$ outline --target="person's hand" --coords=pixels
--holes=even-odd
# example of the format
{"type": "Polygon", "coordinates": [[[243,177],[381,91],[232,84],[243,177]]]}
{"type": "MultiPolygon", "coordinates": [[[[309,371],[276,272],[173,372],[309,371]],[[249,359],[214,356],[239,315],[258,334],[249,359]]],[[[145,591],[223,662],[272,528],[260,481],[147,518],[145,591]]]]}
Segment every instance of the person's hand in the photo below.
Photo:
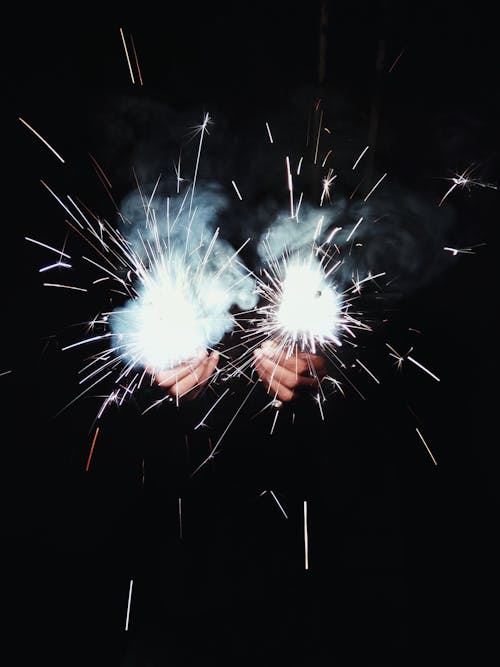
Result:
{"type": "Polygon", "coordinates": [[[192,359],[173,368],[152,373],[152,369],[147,369],[153,376],[153,381],[163,388],[173,397],[178,401],[181,398],[192,400],[198,396],[204,386],[214,374],[219,360],[219,353],[215,351],[209,353],[205,350],[202,350],[192,359]]]}
{"type": "Polygon", "coordinates": [[[295,398],[305,389],[313,390],[318,389],[321,381],[327,374],[327,365],[323,356],[305,352],[297,352],[287,357],[285,349],[278,347],[273,341],[265,341],[259,348],[254,351],[254,366],[259,378],[265,385],[269,394],[276,400],[283,402],[290,402],[295,398]]]}

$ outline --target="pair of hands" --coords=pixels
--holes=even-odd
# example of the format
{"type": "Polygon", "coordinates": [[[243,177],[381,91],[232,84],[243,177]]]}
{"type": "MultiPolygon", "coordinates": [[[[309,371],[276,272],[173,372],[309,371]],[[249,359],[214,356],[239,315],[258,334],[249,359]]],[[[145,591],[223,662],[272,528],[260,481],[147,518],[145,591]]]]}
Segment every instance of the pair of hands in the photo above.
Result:
{"type": "MultiPolygon", "coordinates": [[[[284,350],[271,341],[266,341],[253,352],[253,366],[259,378],[264,384],[268,393],[275,401],[290,402],[304,389],[314,390],[318,388],[321,381],[327,374],[326,360],[321,355],[302,352],[298,352],[288,357],[284,350]]],[[[220,356],[217,351],[208,352],[204,350],[192,359],[174,368],[154,373],[153,380],[177,400],[181,398],[194,400],[216,372],[220,356]]]]}

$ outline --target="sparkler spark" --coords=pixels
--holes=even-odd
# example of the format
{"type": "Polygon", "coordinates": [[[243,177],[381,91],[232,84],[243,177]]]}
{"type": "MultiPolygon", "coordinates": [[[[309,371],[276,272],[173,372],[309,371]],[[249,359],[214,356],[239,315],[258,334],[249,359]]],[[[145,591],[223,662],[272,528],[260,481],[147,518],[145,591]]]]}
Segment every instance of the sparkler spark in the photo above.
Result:
{"type": "Polygon", "coordinates": [[[453,183],[440,200],[439,205],[440,207],[447,198],[457,187],[469,189],[474,186],[498,190],[498,185],[491,183],[485,183],[478,179],[470,178],[475,168],[474,166],[470,166],[460,174],[456,173],[453,177],[446,179],[453,183]]]}
{"type": "Polygon", "coordinates": [[[376,188],[377,188],[387,175],[387,173],[384,173],[375,184],[365,197],[363,201],[366,202],[371,195],[372,195],[376,188]]]}
{"type": "Polygon", "coordinates": [[[433,373],[410,355],[414,347],[412,347],[403,355],[399,354],[392,346],[387,343],[386,342],[386,346],[392,351],[388,354],[392,357],[395,358],[398,369],[402,368],[403,361],[406,359],[411,362],[429,375],[434,379],[439,382],[440,378],[433,373]]]}
{"type": "Polygon", "coordinates": [[[366,152],[369,148],[368,144],[363,150],[352,166],[352,170],[355,170],[357,166],[366,152]]]}
{"type": "Polygon", "coordinates": [[[133,579],[131,579],[129,585],[129,592],[127,606],[126,618],[125,625],[125,631],[128,631],[129,627],[130,614],[131,604],[133,585],[133,579]]]}
{"type": "Polygon", "coordinates": [[[270,492],[273,498],[284,516],[284,517],[288,519],[288,516],[282,505],[279,501],[276,495],[273,490],[270,490],[270,492]]]}
{"type": "Polygon", "coordinates": [[[265,123],[268,134],[269,140],[272,145],[273,142],[273,138],[270,127],[268,122],[265,123]]]}
{"type": "Polygon", "coordinates": [[[309,546],[308,523],[308,509],[307,502],[308,501],[304,500],[303,507],[303,524],[304,536],[303,534],[304,542],[304,566],[305,570],[309,570],[309,546]]]}
{"type": "Polygon", "coordinates": [[[234,180],[231,181],[231,182],[237,195],[240,200],[242,200],[242,197],[240,192],[234,180]]]}
{"type": "Polygon", "coordinates": [[[99,426],[97,426],[95,432],[91,445],[90,451],[89,454],[87,461],[85,469],[87,473],[90,467],[90,464],[93,454],[94,449],[98,434],[99,434],[99,426]]]}
{"type": "Polygon", "coordinates": [[[425,440],[422,434],[418,428],[416,428],[416,431],[420,439],[424,445],[430,456],[434,464],[437,465],[437,462],[435,458],[425,440]]]}
{"type": "Polygon", "coordinates": [[[320,202],[320,206],[322,206],[325,199],[330,200],[330,193],[331,187],[334,181],[337,177],[337,175],[333,173],[333,169],[329,168],[327,176],[323,177],[322,186],[322,192],[320,202]]]}
{"type": "Polygon", "coordinates": [[[393,62],[391,66],[389,67],[388,72],[391,73],[400,59],[403,54],[405,50],[406,49],[401,50],[401,51],[393,62]]]}
{"type": "Polygon", "coordinates": [[[449,252],[454,256],[456,256],[460,254],[475,254],[474,250],[473,249],[477,247],[485,245],[484,243],[480,243],[469,247],[461,248],[457,248],[446,246],[442,249],[449,252]]]}
{"type": "Polygon", "coordinates": [[[65,163],[65,160],[36,130],[21,117],[19,117],[19,120],[39,138],[53,153],[62,163],[65,163]]]}
{"type": "Polygon", "coordinates": [[[132,68],[132,66],[129,54],[127,47],[124,33],[122,27],[121,29],[121,26],[119,30],[122,41],[123,46],[125,53],[127,63],[132,83],[135,83],[135,80],[132,68]]]}

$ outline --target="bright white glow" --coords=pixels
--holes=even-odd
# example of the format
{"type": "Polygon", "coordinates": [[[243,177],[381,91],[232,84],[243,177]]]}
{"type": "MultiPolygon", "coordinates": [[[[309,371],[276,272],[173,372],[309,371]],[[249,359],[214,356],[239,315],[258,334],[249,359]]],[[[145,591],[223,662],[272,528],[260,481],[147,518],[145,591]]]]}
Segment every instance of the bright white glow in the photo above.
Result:
{"type": "Polygon", "coordinates": [[[214,335],[214,330],[220,327],[222,314],[227,306],[228,295],[226,290],[217,284],[213,275],[205,273],[201,274],[188,264],[183,263],[181,256],[160,257],[153,270],[144,274],[142,287],[137,298],[128,302],[124,308],[115,310],[110,317],[110,323],[116,336],[114,344],[133,366],[138,364],[160,370],[173,367],[194,357],[198,352],[207,348],[220,334],[214,335]]]}
{"type": "Polygon", "coordinates": [[[305,260],[295,259],[286,266],[284,278],[281,287],[281,293],[276,314],[276,322],[279,328],[287,332],[289,337],[296,341],[300,339],[305,343],[311,344],[313,340],[320,342],[337,337],[340,313],[340,300],[332,285],[326,281],[322,266],[311,258],[305,260]]]}

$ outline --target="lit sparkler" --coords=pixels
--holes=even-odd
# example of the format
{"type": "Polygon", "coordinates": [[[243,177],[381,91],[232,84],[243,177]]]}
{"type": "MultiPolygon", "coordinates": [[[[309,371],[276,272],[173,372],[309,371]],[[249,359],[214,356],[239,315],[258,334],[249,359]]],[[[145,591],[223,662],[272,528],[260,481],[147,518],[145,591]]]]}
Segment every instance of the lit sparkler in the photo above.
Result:
{"type": "MultiPolygon", "coordinates": [[[[80,384],[85,388],[75,400],[104,382],[112,381],[112,389],[106,396],[98,416],[110,402],[121,403],[161,372],[181,365],[194,367],[199,356],[214,348],[234,325],[232,306],[247,307],[254,305],[253,278],[236,259],[246,242],[236,251],[219,237],[219,227],[212,233],[206,220],[202,220],[193,191],[200,158],[201,142],[210,118],[207,114],[199,128],[200,136],[194,179],[183,196],[157,203],[157,182],[149,199],[141,192],[134,196],[141,204],[134,206],[126,202],[133,209],[132,221],[120,212],[129,227],[127,236],[103,219],[92,220],[68,197],[69,204],[43,183],[70,216],[69,225],[92,249],[95,257],[83,255],[83,259],[99,274],[92,282],[91,288],[105,290],[104,298],[112,306],[87,322],[87,335],[63,348],[100,348],[91,354],[81,372],[80,384]]],[[[71,253],[48,245],[26,236],[26,239],[58,255],[58,261],[44,266],[43,271],[70,268],[71,253]]],[[[202,199],[202,207],[209,208],[213,216],[224,200],[218,188],[208,188],[202,199]]],[[[88,292],[89,287],[60,282],[47,282],[45,286],[88,292]]]]}
{"type": "MultiPolygon", "coordinates": [[[[320,409],[325,397],[321,382],[308,355],[324,355],[344,378],[346,365],[338,353],[346,340],[352,347],[356,347],[357,330],[372,331],[370,327],[361,314],[353,311],[354,301],[359,298],[363,284],[385,274],[368,275],[364,278],[352,277],[347,287],[342,288],[340,279],[336,280],[336,273],[343,264],[338,245],[330,246],[329,242],[340,228],[328,233],[326,242],[318,243],[322,230],[323,217],[321,215],[315,227],[313,243],[294,251],[284,251],[277,256],[268,237],[261,241],[267,260],[260,277],[256,281],[256,291],[259,297],[259,303],[252,311],[240,314],[247,318],[243,325],[243,339],[247,347],[235,368],[240,372],[253,363],[258,363],[259,357],[253,358],[259,349],[266,348],[278,363],[304,353],[309,367],[309,376],[317,381],[317,393],[315,397],[320,409]]],[[[281,404],[274,395],[269,404],[279,409],[281,404]]],[[[327,376],[335,389],[339,387],[338,379],[327,376]]],[[[273,431],[277,416],[277,411],[272,426],[273,431]]],[[[298,224],[290,219],[290,224],[298,224]]],[[[369,373],[365,366],[360,367],[369,373]]]]}
{"type": "Polygon", "coordinates": [[[299,253],[289,256],[285,254],[280,258],[270,258],[268,268],[264,269],[264,275],[269,282],[258,281],[258,290],[267,302],[258,309],[258,314],[264,317],[256,320],[255,332],[251,332],[250,337],[273,339],[289,358],[296,350],[314,353],[332,346],[341,347],[343,335],[353,335],[353,328],[369,328],[358,319],[349,314],[350,300],[338,292],[331,276],[341,263],[336,263],[329,269],[328,264],[330,257],[325,253],[320,261],[315,252],[303,255],[299,253]]]}

